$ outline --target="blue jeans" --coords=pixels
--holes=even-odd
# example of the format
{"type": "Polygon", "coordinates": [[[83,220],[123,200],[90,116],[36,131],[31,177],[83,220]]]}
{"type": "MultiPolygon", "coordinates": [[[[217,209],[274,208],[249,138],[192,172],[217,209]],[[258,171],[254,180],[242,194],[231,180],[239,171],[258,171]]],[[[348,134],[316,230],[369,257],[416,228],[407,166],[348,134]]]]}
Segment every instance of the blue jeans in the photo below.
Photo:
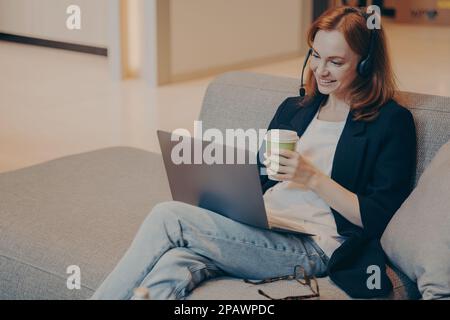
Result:
{"type": "Polygon", "coordinates": [[[310,237],[261,229],[242,224],[211,211],[179,202],[171,202],[157,204],[144,221],[130,247],[118,264],[90,299],[133,299],[133,289],[140,286],[149,288],[151,299],[185,299],[192,290],[202,282],[213,277],[224,276],[252,279],[261,279],[292,274],[296,265],[302,265],[308,275],[325,276],[328,258],[310,237]]]}

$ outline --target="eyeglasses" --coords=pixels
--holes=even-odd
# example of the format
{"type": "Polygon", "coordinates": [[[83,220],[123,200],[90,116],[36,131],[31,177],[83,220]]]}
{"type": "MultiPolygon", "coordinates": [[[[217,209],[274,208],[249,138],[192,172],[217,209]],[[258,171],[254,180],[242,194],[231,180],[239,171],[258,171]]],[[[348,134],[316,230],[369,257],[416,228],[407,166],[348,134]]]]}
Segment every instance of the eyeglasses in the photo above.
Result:
{"type": "Polygon", "coordinates": [[[306,272],[302,266],[298,265],[294,267],[294,273],[291,275],[276,277],[257,281],[253,281],[246,279],[242,280],[246,283],[257,285],[270,283],[282,280],[295,280],[302,285],[309,287],[312,292],[312,294],[296,296],[289,296],[282,298],[274,298],[270,296],[260,289],[258,291],[259,294],[268,298],[271,300],[303,300],[317,297],[321,297],[320,296],[319,286],[317,280],[314,275],[310,277],[306,272]]]}

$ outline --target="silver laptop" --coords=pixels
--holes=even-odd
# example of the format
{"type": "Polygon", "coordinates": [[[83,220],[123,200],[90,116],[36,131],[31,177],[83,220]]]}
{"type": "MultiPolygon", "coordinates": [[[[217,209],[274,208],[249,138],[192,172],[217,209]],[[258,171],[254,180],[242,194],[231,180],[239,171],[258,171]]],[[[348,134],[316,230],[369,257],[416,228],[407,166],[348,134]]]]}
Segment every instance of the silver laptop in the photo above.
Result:
{"type": "Polygon", "coordinates": [[[209,144],[211,150],[211,142],[204,141],[188,137],[182,137],[185,146],[189,146],[190,150],[184,150],[183,159],[190,159],[181,163],[172,159],[172,150],[176,156],[180,156],[180,136],[173,135],[176,141],[172,141],[172,134],[158,129],[157,133],[173,200],[186,203],[212,211],[239,222],[256,227],[282,232],[297,233],[311,235],[311,233],[290,230],[285,228],[279,228],[269,225],[268,219],[264,205],[263,194],[259,176],[259,169],[256,163],[250,163],[250,159],[256,159],[256,154],[250,151],[224,145],[214,145],[214,149],[222,149],[223,160],[224,164],[207,164],[203,159],[194,159],[194,149],[200,146],[202,153],[209,144]],[[228,152],[237,157],[238,152],[245,152],[245,164],[225,164],[225,159],[228,152]]]}

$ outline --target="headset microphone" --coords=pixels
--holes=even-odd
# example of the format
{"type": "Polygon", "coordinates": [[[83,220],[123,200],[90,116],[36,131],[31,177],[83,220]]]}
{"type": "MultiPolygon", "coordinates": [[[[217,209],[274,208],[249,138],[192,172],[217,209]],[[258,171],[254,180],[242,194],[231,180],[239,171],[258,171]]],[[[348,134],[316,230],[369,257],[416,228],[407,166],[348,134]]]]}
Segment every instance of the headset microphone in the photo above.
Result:
{"type": "Polygon", "coordinates": [[[308,51],[307,55],[304,62],[302,71],[301,76],[301,86],[299,90],[299,93],[300,97],[304,97],[306,95],[306,91],[304,86],[304,72],[307,65],[307,63],[313,51],[313,50],[311,47],[308,51]]]}

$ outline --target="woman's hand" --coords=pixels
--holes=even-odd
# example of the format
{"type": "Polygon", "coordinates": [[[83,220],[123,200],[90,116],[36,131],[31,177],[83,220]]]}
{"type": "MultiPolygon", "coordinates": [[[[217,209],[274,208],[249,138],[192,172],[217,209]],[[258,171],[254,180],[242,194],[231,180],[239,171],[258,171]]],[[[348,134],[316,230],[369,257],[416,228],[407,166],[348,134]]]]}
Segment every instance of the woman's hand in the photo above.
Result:
{"type": "Polygon", "coordinates": [[[290,181],[297,184],[304,189],[314,190],[318,180],[324,177],[325,175],[309,161],[297,152],[283,149],[278,150],[272,150],[271,156],[267,158],[267,154],[264,154],[266,160],[262,163],[266,166],[268,175],[280,181],[290,181]]]}
{"type": "Polygon", "coordinates": [[[272,150],[272,154],[268,159],[265,153],[266,160],[263,162],[267,169],[268,175],[280,181],[291,181],[297,184],[300,188],[313,191],[326,202],[329,206],[337,211],[352,223],[363,228],[359,205],[359,201],[356,194],[346,189],[340,185],[318,169],[309,161],[296,152],[287,150],[272,150]]]}

